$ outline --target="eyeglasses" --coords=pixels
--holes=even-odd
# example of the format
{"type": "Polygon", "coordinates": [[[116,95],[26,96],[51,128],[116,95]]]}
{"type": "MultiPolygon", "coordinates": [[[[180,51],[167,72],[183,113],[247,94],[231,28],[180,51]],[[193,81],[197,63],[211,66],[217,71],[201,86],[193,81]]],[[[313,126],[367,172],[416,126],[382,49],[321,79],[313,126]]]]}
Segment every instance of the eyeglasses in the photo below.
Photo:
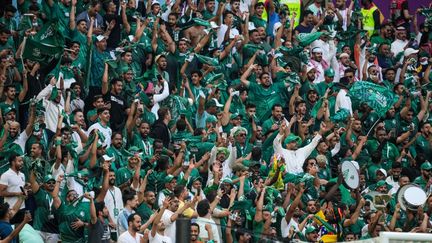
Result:
{"type": "Polygon", "coordinates": [[[242,134],[238,134],[238,136],[245,137],[247,135],[244,133],[240,133],[242,134]]]}
{"type": "Polygon", "coordinates": [[[55,181],[50,181],[45,183],[48,185],[51,185],[55,184],[55,181]]]}
{"type": "Polygon", "coordinates": [[[352,78],[354,77],[351,75],[350,76],[346,76],[346,77],[351,79],[352,78]]]}

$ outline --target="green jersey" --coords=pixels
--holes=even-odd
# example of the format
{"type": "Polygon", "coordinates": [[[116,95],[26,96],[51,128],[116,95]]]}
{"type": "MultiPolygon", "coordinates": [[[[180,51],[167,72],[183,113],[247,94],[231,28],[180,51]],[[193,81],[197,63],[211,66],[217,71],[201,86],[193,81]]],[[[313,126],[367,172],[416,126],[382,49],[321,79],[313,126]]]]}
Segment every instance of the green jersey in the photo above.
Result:
{"type": "Polygon", "coordinates": [[[59,228],[61,237],[61,241],[67,243],[85,242],[84,237],[84,226],[76,230],[75,231],[70,224],[78,219],[84,222],[90,222],[90,216],[89,214],[90,210],[89,203],[84,202],[80,202],[69,204],[62,202],[62,203],[58,210],[59,222],[59,228]]]}
{"type": "Polygon", "coordinates": [[[58,235],[59,231],[57,219],[55,216],[55,209],[53,205],[53,199],[50,193],[41,188],[34,194],[37,207],[35,211],[33,226],[36,230],[49,233],[54,233],[58,235]]]}

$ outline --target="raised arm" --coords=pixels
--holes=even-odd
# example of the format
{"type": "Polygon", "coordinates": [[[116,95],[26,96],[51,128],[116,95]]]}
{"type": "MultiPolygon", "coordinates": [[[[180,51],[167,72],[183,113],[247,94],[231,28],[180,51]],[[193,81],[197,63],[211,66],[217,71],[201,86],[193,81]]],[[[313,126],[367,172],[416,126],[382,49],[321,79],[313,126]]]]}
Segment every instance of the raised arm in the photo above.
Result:
{"type": "Polygon", "coordinates": [[[246,86],[247,87],[249,87],[251,82],[246,79],[251,75],[252,70],[254,70],[257,66],[258,65],[254,64],[250,66],[249,66],[247,70],[243,74],[240,79],[242,84],[246,86]]]}
{"type": "Polygon", "coordinates": [[[102,167],[103,169],[103,180],[102,187],[99,193],[95,199],[96,202],[103,202],[108,191],[109,187],[109,173],[110,163],[105,162],[102,167]]]}
{"type": "Polygon", "coordinates": [[[90,26],[87,33],[87,44],[89,47],[92,43],[92,39],[94,27],[95,18],[93,17],[91,17],[90,20],[90,26]]]}
{"type": "Polygon", "coordinates": [[[264,198],[266,190],[265,186],[261,191],[258,197],[259,197],[256,206],[256,213],[254,217],[254,221],[258,223],[262,221],[263,220],[263,216],[262,212],[263,210],[264,198]]]}
{"type": "Polygon", "coordinates": [[[25,68],[23,71],[23,88],[20,92],[18,96],[18,98],[19,102],[23,102],[24,99],[28,91],[28,84],[27,71],[25,68]]]}
{"type": "Polygon", "coordinates": [[[33,126],[36,118],[36,104],[31,104],[29,109],[30,115],[28,123],[25,129],[25,134],[26,132],[27,137],[31,136],[33,130],[33,126]]]}
{"type": "Polygon", "coordinates": [[[96,166],[97,158],[97,145],[99,138],[98,129],[94,129],[95,137],[91,147],[90,158],[89,168],[87,169],[91,169],[96,166]]]}
{"type": "Polygon", "coordinates": [[[59,196],[60,186],[61,183],[63,179],[63,175],[59,175],[56,181],[56,183],[54,189],[51,193],[51,195],[53,198],[53,204],[56,209],[58,209],[61,205],[62,202],[59,196]]]}
{"type": "Polygon", "coordinates": [[[103,95],[107,94],[109,91],[109,86],[108,82],[109,76],[109,67],[108,63],[105,62],[104,65],[104,72],[102,78],[102,89],[101,91],[103,95]]]}
{"type": "Polygon", "coordinates": [[[76,26],[76,19],[75,21],[76,15],[76,8],[77,0],[72,0],[71,3],[71,10],[69,14],[69,26],[70,30],[75,30],[76,26]]]}

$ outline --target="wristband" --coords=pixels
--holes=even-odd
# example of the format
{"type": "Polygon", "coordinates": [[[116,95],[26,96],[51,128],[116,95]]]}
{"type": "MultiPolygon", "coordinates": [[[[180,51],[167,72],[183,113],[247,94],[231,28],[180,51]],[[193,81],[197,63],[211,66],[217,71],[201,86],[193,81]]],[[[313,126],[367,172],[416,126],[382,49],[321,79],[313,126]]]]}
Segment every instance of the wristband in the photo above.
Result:
{"type": "Polygon", "coordinates": [[[61,145],[62,141],[60,140],[56,140],[55,143],[56,146],[61,145]]]}

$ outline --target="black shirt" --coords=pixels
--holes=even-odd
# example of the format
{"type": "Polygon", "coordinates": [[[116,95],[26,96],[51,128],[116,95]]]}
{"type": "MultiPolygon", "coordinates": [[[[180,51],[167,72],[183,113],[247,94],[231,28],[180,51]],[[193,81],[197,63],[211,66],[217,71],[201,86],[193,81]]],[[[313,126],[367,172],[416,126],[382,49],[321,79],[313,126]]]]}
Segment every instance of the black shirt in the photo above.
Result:
{"type": "Polygon", "coordinates": [[[102,223],[100,219],[97,219],[97,222],[94,224],[89,223],[89,229],[88,242],[97,243],[110,243],[110,232],[108,224],[106,224],[102,223]]]}
{"type": "Polygon", "coordinates": [[[110,102],[111,106],[110,111],[110,126],[113,131],[113,132],[120,131],[121,131],[124,126],[125,122],[127,105],[125,100],[122,96],[118,96],[110,92],[103,97],[106,102],[110,102]]]}

